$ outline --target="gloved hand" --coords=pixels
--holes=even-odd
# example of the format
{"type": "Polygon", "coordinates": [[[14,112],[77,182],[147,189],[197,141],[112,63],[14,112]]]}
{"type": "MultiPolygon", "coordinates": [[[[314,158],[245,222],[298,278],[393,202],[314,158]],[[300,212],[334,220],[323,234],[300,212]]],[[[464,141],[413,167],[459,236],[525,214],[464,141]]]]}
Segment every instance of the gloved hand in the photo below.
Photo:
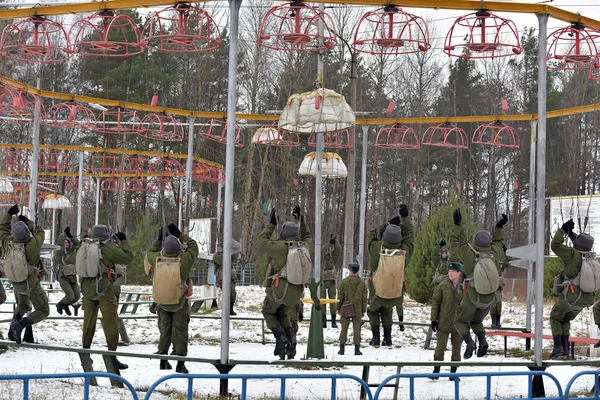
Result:
{"type": "Polygon", "coordinates": [[[15,204],[8,210],[8,214],[12,216],[18,214],[20,210],[17,204],[15,204]]]}
{"type": "Polygon", "coordinates": [[[67,226],[64,231],[65,235],[70,239],[74,238],[73,237],[71,233],[70,228],[71,227],[67,226]]]}
{"type": "Polygon", "coordinates": [[[575,226],[573,219],[569,219],[566,223],[563,224],[561,228],[565,233],[570,234],[573,230],[575,226]]]}
{"type": "Polygon", "coordinates": [[[175,224],[171,223],[172,224],[169,224],[167,228],[169,233],[170,234],[178,238],[180,237],[181,233],[181,232],[175,224]]]}
{"type": "Polygon", "coordinates": [[[28,218],[22,215],[19,215],[18,220],[22,222],[26,223],[30,220],[28,218]]]}
{"type": "Polygon", "coordinates": [[[462,221],[462,215],[459,207],[454,212],[453,216],[454,222],[454,223],[456,226],[460,226],[462,221]]]}
{"type": "Polygon", "coordinates": [[[399,226],[400,224],[400,216],[396,216],[394,217],[387,222],[392,225],[396,225],[399,226]]]}
{"type": "Polygon", "coordinates": [[[270,216],[270,224],[275,225],[276,227],[277,223],[277,217],[275,209],[276,208],[272,208],[272,210],[270,216]]]}
{"type": "Polygon", "coordinates": [[[116,237],[120,240],[118,241],[124,241],[128,238],[126,238],[126,234],[123,232],[120,232],[116,233],[116,237]]]}
{"type": "Polygon", "coordinates": [[[303,216],[301,212],[301,209],[299,205],[296,205],[293,210],[292,215],[294,218],[300,222],[303,222],[303,216]]]}
{"type": "Polygon", "coordinates": [[[431,327],[433,331],[433,332],[437,332],[438,328],[438,322],[436,321],[432,321],[431,323],[431,327]]]}
{"type": "Polygon", "coordinates": [[[304,318],[303,314],[299,314],[298,317],[298,321],[301,322],[305,319],[304,318]]]}
{"type": "Polygon", "coordinates": [[[499,228],[503,228],[506,223],[508,222],[508,218],[506,214],[502,214],[502,218],[497,222],[496,227],[499,228]]]}
{"type": "Polygon", "coordinates": [[[504,253],[506,253],[507,249],[508,250],[505,244],[503,242],[502,244],[502,248],[504,253]]]}
{"type": "Polygon", "coordinates": [[[330,235],[329,244],[333,244],[331,245],[335,244],[335,238],[334,234],[332,234],[330,235]]]}
{"type": "Polygon", "coordinates": [[[438,244],[439,247],[443,247],[447,244],[445,240],[443,238],[438,244]]]}
{"type": "Polygon", "coordinates": [[[399,206],[399,213],[402,218],[404,218],[408,217],[409,211],[407,205],[403,204],[399,206]]]}

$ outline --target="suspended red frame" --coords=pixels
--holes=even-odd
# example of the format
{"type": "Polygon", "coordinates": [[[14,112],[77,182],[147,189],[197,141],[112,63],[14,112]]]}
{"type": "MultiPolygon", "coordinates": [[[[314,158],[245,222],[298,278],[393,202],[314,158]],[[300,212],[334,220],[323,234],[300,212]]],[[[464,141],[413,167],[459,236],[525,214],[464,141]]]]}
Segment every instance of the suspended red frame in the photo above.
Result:
{"type": "Polygon", "coordinates": [[[260,127],[255,133],[252,140],[257,144],[274,146],[275,147],[296,147],[300,146],[300,141],[299,136],[296,132],[292,132],[278,129],[278,123],[277,122],[260,127]]]}
{"type": "Polygon", "coordinates": [[[24,125],[34,123],[34,117],[36,110],[40,115],[40,122],[46,120],[46,114],[45,109],[40,99],[36,96],[22,90],[5,87],[5,88],[0,94],[0,117],[8,120],[13,123],[24,125]]]}
{"type": "MultiPolygon", "coordinates": [[[[222,120],[216,119],[211,119],[207,126],[202,126],[198,134],[198,135],[202,137],[219,143],[226,144],[227,140],[227,122],[222,120]]],[[[235,129],[235,147],[244,147],[243,139],[243,135],[241,133],[241,126],[236,124],[235,129]]]]}
{"type": "Polygon", "coordinates": [[[423,135],[421,143],[422,145],[457,149],[468,149],[468,138],[464,130],[450,123],[443,123],[428,128],[423,135]]]}
{"type": "Polygon", "coordinates": [[[520,44],[519,33],[515,23],[511,20],[500,17],[487,10],[480,10],[475,13],[470,14],[457,18],[446,35],[443,52],[453,57],[479,59],[487,58],[491,59],[516,55],[521,54],[523,50],[520,44]]]}
{"type": "Polygon", "coordinates": [[[185,165],[180,162],[179,160],[166,157],[162,157],[151,161],[149,165],[149,172],[152,174],[156,174],[160,175],[164,174],[168,175],[177,174],[181,174],[185,172],[185,165]]]}
{"type": "Polygon", "coordinates": [[[46,126],[47,125],[57,128],[72,128],[93,129],[96,122],[95,114],[88,108],[82,104],[77,102],[56,103],[48,110],[46,126]]]}
{"type": "MultiPolygon", "coordinates": [[[[64,189],[66,191],[77,191],[79,187],[79,178],[77,177],[70,177],[65,180],[64,189]]],[[[82,189],[84,191],[90,191],[91,189],[91,182],[89,178],[84,176],[82,180],[83,184],[82,189]]]]}
{"type": "MultiPolygon", "coordinates": [[[[335,149],[351,148],[349,131],[346,129],[337,131],[327,132],[323,133],[324,143],[324,148],[335,149]]],[[[308,141],[308,146],[316,147],[316,134],[310,134],[308,141]]]]}
{"type": "Polygon", "coordinates": [[[599,55],[597,49],[600,44],[600,31],[587,27],[580,23],[576,22],[567,27],[562,28],[555,31],[550,34],[547,39],[548,46],[547,57],[547,68],[551,70],[580,70],[592,68],[599,55]]]}
{"type": "Polygon", "coordinates": [[[421,17],[408,13],[396,6],[390,5],[365,13],[359,22],[354,35],[353,47],[355,51],[371,54],[395,55],[416,53],[426,51],[431,48],[429,32],[427,25],[421,17]]]}
{"type": "Polygon", "coordinates": [[[198,162],[194,162],[192,172],[192,180],[201,183],[219,183],[219,176],[222,176],[221,181],[224,182],[224,174],[222,170],[215,167],[211,166],[198,162]]]}
{"type": "Polygon", "coordinates": [[[127,174],[139,174],[147,172],[149,169],[150,159],[146,157],[138,156],[125,156],[121,164],[120,172],[127,174]]]}
{"type": "Polygon", "coordinates": [[[600,81],[600,59],[596,59],[589,71],[589,79],[595,81],[600,81]]]}
{"type": "Polygon", "coordinates": [[[106,179],[106,178],[101,180],[100,186],[100,190],[102,191],[111,192],[118,192],[121,185],[121,179],[117,178],[110,178],[106,179]]]}
{"type": "Polygon", "coordinates": [[[183,141],[184,135],[184,129],[180,122],[171,115],[152,113],[145,115],[141,122],[141,126],[138,134],[149,139],[170,142],[179,142],[183,141]]]}
{"type": "Polygon", "coordinates": [[[417,135],[413,129],[404,125],[395,124],[391,126],[382,128],[378,132],[374,147],[398,150],[408,150],[419,149],[420,145],[420,141],[417,135]]]}
{"type": "Polygon", "coordinates": [[[89,56],[118,57],[135,55],[143,52],[144,48],[141,43],[140,38],[141,34],[135,21],[129,17],[123,14],[117,14],[110,10],[104,10],[75,21],[70,30],[69,35],[73,40],[71,47],[71,52],[89,56]]]}
{"type": "Polygon", "coordinates": [[[90,158],[88,169],[89,173],[107,173],[114,174],[119,172],[120,168],[120,156],[112,154],[93,154],[90,158]]]}
{"type": "Polygon", "coordinates": [[[188,3],[177,3],[158,12],[154,12],[146,24],[142,33],[142,44],[147,47],[166,52],[173,52],[196,53],[214,50],[222,44],[221,34],[218,26],[213,19],[205,10],[193,6],[188,3]]]}
{"type": "Polygon", "coordinates": [[[258,38],[258,45],[276,50],[298,51],[313,50],[328,50],[334,48],[337,44],[337,40],[334,21],[328,14],[308,4],[299,1],[295,1],[291,3],[274,6],[266,14],[262,21],[258,38]],[[318,26],[322,21],[324,33],[320,34],[318,26]]]}
{"type": "Polygon", "coordinates": [[[133,178],[129,178],[124,180],[123,191],[126,192],[148,192],[152,189],[149,183],[147,178],[141,177],[137,177],[133,178]]]}
{"type": "Polygon", "coordinates": [[[39,152],[38,163],[38,169],[44,171],[48,171],[59,172],[71,170],[70,169],[69,159],[64,151],[52,150],[43,150],[39,152]]]}
{"type": "Polygon", "coordinates": [[[139,134],[141,121],[137,112],[133,110],[118,108],[110,109],[103,112],[98,116],[94,129],[97,132],[109,134],[117,134],[121,135],[134,134],[139,134]]]}
{"type": "Polygon", "coordinates": [[[149,182],[150,187],[149,191],[161,191],[165,190],[169,191],[178,192],[179,188],[179,184],[178,181],[173,179],[174,178],[161,176],[152,178],[149,182]]]}
{"type": "Polygon", "coordinates": [[[25,171],[29,170],[29,160],[27,152],[25,150],[19,149],[3,148],[5,149],[0,149],[0,166],[2,170],[15,171],[25,171]]]}
{"type": "Polygon", "coordinates": [[[67,60],[70,56],[69,49],[69,37],[61,24],[41,16],[35,16],[7,25],[3,30],[0,42],[0,54],[10,59],[32,63],[37,62],[49,63],[67,60]]]}
{"type": "Polygon", "coordinates": [[[518,133],[515,129],[499,121],[481,125],[477,128],[473,134],[471,142],[474,144],[479,144],[518,149],[520,146],[520,141],[518,133]]]}

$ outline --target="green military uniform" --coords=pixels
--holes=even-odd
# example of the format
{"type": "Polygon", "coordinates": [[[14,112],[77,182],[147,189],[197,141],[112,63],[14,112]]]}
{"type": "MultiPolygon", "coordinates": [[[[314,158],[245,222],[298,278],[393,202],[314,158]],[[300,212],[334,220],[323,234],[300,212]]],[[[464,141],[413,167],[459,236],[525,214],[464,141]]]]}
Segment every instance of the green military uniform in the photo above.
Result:
{"type": "MultiPolygon", "coordinates": [[[[449,253],[447,259],[442,259],[440,252],[442,248],[436,244],[433,248],[431,254],[431,258],[432,262],[436,269],[434,274],[433,281],[434,284],[438,284],[442,282],[446,278],[448,274],[448,269],[447,267],[450,260],[449,253]]],[[[444,246],[443,248],[447,250],[444,246]]]]}
{"type": "Polygon", "coordinates": [[[504,280],[502,276],[505,269],[509,267],[509,262],[507,258],[506,254],[503,250],[502,257],[500,264],[500,282],[498,290],[495,293],[495,297],[490,310],[490,314],[492,321],[491,328],[501,328],[501,317],[502,305],[503,291],[505,284],[504,280]]]}
{"type": "Polygon", "coordinates": [[[115,268],[115,277],[113,281],[113,289],[118,302],[120,301],[121,289],[122,286],[125,281],[126,273],[126,267],[122,265],[116,263],[115,268]]]}
{"type": "Polygon", "coordinates": [[[338,299],[341,305],[348,301],[352,302],[354,307],[355,316],[349,318],[342,315],[340,317],[341,329],[339,339],[341,349],[347,343],[347,333],[350,322],[352,322],[353,328],[353,342],[355,346],[359,346],[361,341],[361,333],[362,317],[367,311],[367,301],[368,299],[367,288],[363,280],[357,275],[351,275],[343,279],[339,287],[338,295],[338,299]]]}
{"type": "Polygon", "coordinates": [[[299,327],[298,322],[302,322],[303,318],[304,303],[301,299],[295,306],[290,308],[289,315],[290,321],[295,335],[296,334],[298,333],[299,327]]]}
{"type": "MultiPolygon", "coordinates": [[[[340,261],[342,253],[342,248],[338,240],[335,239],[333,244],[328,243],[322,247],[322,266],[321,283],[319,291],[319,297],[323,299],[327,298],[332,299],[336,299],[336,281],[337,275],[336,271],[340,261]]],[[[336,303],[329,303],[332,327],[335,327],[336,315],[337,308],[336,303]]],[[[324,328],[326,324],[326,311],[327,305],[322,305],[323,323],[324,328]]]]}
{"type": "MultiPolygon", "coordinates": [[[[47,295],[41,286],[38,276],[38,269],[33,274],[32,272],[24,282],[12,282],[16,303],[15,316],[18,321],[34,307],[34,311],[28,314],[26,317],[32,325],[41,321],[49,315],[49,307],[47,295]]],[[[44,230],[35,227],[33,221],[27,221],[26,224],[30,232],[34,233],[25,246],[25,254],[28,265],[38,268],[40,263],[41,248],[43,244],[45,236],[44,230]]],[[[0,241],[4,255],[13,239],[11,232],[11,215],[5,213],[0,220],[0,241]]]]}
{"type": "MultiPolygon", "coordinates": [[[[113,282],[105,273],[101,278],[81,278],[81,290],[83,297],[83,305],[84,317],[82,341],[84,348],[90,348],[95,333],[98,311],[102,312],[103,322],[103,327],[106,338],[108,350],[117,350],[119,330],[118,313],[118,301],[113,282]]],[[[129,242],[123,239],[118,246],[109,239],[99,236],[90,236],[100,242],[100,248],[103,264],[114,274],[116,264],[129,264],[133,259],[133,254],[129,247],[129,242]]],[[[76,260],[76,250],[66,261],[73,264],[76,260]]]]}
{"type": "Polygon", "coordinates": [[[80,242],[77,238],[69,239],[64,232],[59,237],[57,243],[61,248],[57,251],[56,251],[53,258],[54,264],[58,266],[58,272],[57,277],[64,294],[63,298],[58,302],[65,306],[72,305],[78,302],[81,296],[80,293],[80,289],[76,274],[71,274],[75,269],[73,264],[69,265],[64,261],[80,246],[80,242]],[[69,241],[70,243],[69,247],[65,247],[65,242],[69,241]]]}
{"type": "Polygon", "coordinates": [[[288,237],[284,240],[272,240],[271,238],[276,226],[270,223],[265,227],[259,236],[259,245],[262,252],[268,256],[269,262],[269,267],[274,275],[274,279],[267,279],[266,296],[261,310],[268,328],[272,330],[277,342],[275,354],[282,358],[287,351],[288,357],[295,353],[296,341],[289,316],[291,307],[296,305],[304,293],[304,285],[294,285],[278,275],[287,262],[288,248],[287,242],[304,241],[310,252],[313,245],[312,235],[307,225],[302,221],[299,228],[300,235],[288,237]],[[283,351],[279,349],[286,347],[283,351]]]}
{"type": "MultiPolygon", "coordinates": [[[[374,336],[373,344],[378,346],[379,334],[379,325],[382,324],[384,328],[384,338],[388,329],[391,336],[391,327],[393,323],[393,308],[398,307],[399,320],[403,321],[403,303],[404,289],[400,297],[393,299],[384,299],[377,296],[371,279],[368,280],[369,298],[367,312],[374,336]]],[[[409,261],[414,249],[414,237],[412,225],[410,218],[406,217],[401,220],[400,224],[402,239],[401,243],[395,244],[390,244],[379,238],[389,224],[385,223],[370,232],[368,240],[369,246],[370,262],[371,274],[374,275],[378,267],[381,248],[392,249],[400,249],[406,251],[405,265],[408,265],[409,261]]]]}
{"type": "Polygon", "coordinates": [[[454,328],[454,322],[457,310],[463,297],[462,288],[460,284],[455,286],[446,276],[435,289],[432,297],[431,322],[437,321],[438,325],[437,330],[437,342],[434,357],[434,361],[443,361],[446,348],[449,337],[451,338],[452,352],[451,361],[461,361],[461,355],[462,335],[454,328]]]}
{"type": "MultiPolygon", "coordinates": [[[[233,306],[235,303],[237,297],[235,276],[235,272],[233,268],[233,263],[240,258],[240,253],[236,253],[231,255],[231,279],[230,283],[231,287],[230,294],[230,303],[231,307],[230,310],[232,315],[236,315],[233,312],[233,306]]],[[[218,252],[214,254],[212,261],[215,267],[215,275],[217,287],[222,288],[222,280],[223,254],[222,252],[218,252]]]]}
{"type": "MultiPolygon", "coordinates": [[[[186,294],[190,287],[183,291],[179,304],[171,305],[157,304],[158,324],[160,333],[160,337],[158,345],[158,354],[167,354],[172,341],[175,355],[186,356],[188,352],[188,330],[190,318],[190,306],[186,294]]],[[[180,257],[180,277],[182,282],[187,281],[193,275],[194,263],[198,256],[199,250],[198,246],[195,240],[184,234],[181,234],[180,239],[185,251],[174,254],[165,254],[164,257],[180,257]]],[[[162,245],[162,240],[157,240],[148,251],[148,260],[154,269],[156,265],[156,259],[161,255],[162,245]]]]}
{"type": "MultiPolygon", "coordinates": [[[[587,293],[580,291],[578,286],[571,284],[566,284],[563,288],[562,292],[551,310],[549,318],[553,337],[559,336],[566,337],[568,346],[568,338],[570,334],[570,322],[580,313],[582,309],[588,307],[594,303],[595,296],[594,293],[587,293]]],[[[564,263],[561,274],[567,281],[576,277],[580,273],[583,257],[581,252],[564,244],[565,236],[565,231],[558,229],[551,242],[551,249],[564,263]]],[[[570,235],[571,240],[575,240],[576,236],[572,231],[570,235]]],[[[596,308],[594,308],[594,317],[596,317],[596,308]]]]}

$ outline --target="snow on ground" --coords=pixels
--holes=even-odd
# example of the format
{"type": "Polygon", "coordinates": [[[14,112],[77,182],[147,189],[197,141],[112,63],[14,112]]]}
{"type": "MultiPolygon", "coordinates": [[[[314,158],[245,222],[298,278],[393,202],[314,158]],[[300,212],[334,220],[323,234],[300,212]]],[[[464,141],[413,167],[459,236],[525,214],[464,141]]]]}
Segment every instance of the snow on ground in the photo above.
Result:
{"type": "MultiPolygon", "coordinates": [[[[351,346],[347,346],[347,356],[337,355],[339,329],[328,328],[324,331],[326,359],[337,361],[433,361],[433,350],[423,350],[427,329],[423,327],[408,327],[401,333],[396,325],[393,329],[394,348],[374,348],[366,345],[371,336],[369,325],[365,324],[362,331],[363,356],[354,356],[351,346]]],[[[51,373],[82,372],[78,354],[22,348],[10,350],[0,355],[0,374],[51,373]]],[[[231,329],[230,358],[234,360],[275,360],[271,334],[267,335],[267,345],[261,345],[261,321],[233,321],[231,329]]],[[[220,320],[191,319],[189,356],[213,359],[220,359],[220,320]]],[[[34,326],[35,338],[39,343],[77,347],[81,345],[81,320],[46,320],[34,326]]],[[[509,349],[519,350],[517,354],[530,358],[503,357],[503,337],[488,337],[491,353],[484,359],[473,358],[469,361],[494,361],[494,366],[480,369],[465,367],[458,371],[522,371],[526,368],[502,367],[503,362],[527,361],[532,357],[524,352],[524,339],[508,338],[509,349]]],[[[118,349],[127,352],[154,353],[159,335],[155,319],[145,320],[125,320],[132,345],[118,349]]],[[[159,361],[136,358],[122,358],[131,367],[121,373],[142,395],[150,385],[167,372],[158,369],[159,361]]],[[[50,381],[33,381],[30,386],[35,399],[82,398],[82,379],[50,381]]],[[[238,365],[230,373],[349,374],[361,377],[362,367],[324,368],[238,365]]],[[[324,399],[330,396],[330,381],[319,379],[294,379],[287,383],[287,399],[324,399]]],[[[238,300],[235,309],[239,316],[261,316],[260,307],[264,297],[264,290],[257,286],[237,288],[238,300]]],[[[416,381],[415,395],[420,399],[446,399],[454,397],[454,384],[445,379],[434,381],[425,379],[416,381]]],[[[527,395],[527,379],[523,377],[492,378],[492,398],[520,397],[527,395]]],[[[278,398],[280,381],[273,379],[250,382],[247,387],[251,399],[265,399],[278,398]]],[[[517,302],[505,302],[501,322],[506,326],[525,326],[525,305],[517,302]]],[[[460,399],[478,399],[484,397],[485,378],[463,378],[460,383],[460,399]]],[[[159,386],[159,392],[151,399],[176,398],[186,392],[186,379],[175,379],[159,386]]],[[[428,322],[430,309],[406,298],[405,303],[405,322],[428,322]]],[[[125,390],[110,389],[108,379],[100,379],[100,387],[92,388],[91,399],[129,399],[125,390]]],[[[591,309],[583,311],[572,325],[572,336],[589,336],[591,309]]],[[[359,395],[358,383],[347,380],[339,380],[337,399],[356,399],[359,395]]],[[[556,377],[564,388],[573,374],[592,367],[557,367],[546,369],[556,377]]],[[[2,381],[0,385],[0,399],[13,399],[22,395],[22,383],[2,381]]],[[[202,396],[218,394],[218,380],[196,380],[194,386],[195,394],[202,396]]],[[[369,382],[377,383],[396,372],[396,367],[371,367],[369,382]]],[[[298,358],[305,356],[309,322],[302,322],[298,337],[298,358]]],[[[186,363],[191,373],[217,374],[213,365],[186,363]]],[[[576,391],[587,391],[593,387],[593,378],[587,377],[578,380],[575,386],[576,391]]],[[[92,347],[105,349],[104,335],[99,324],[92,347]]],[[[431,367],[404,367],[402,373],[422,373],[431,371],[431,367]]],[[[404,379],[399,390],[399,398],[408,398],[409,381],[404,379]]],[[[229,386],[231,393],[240,394],[241,381],[231,381],[229,386]]],[[[124,287],[122,291],[151,292],[151,287],[124,287]]],[[[101,356],[92,356],[96,370],[105,370],[101,356]]],[[[552,304],[546,304],[545,309],[545,335],[550,333],[547,318],[552,304]]],[[[546,395],[558,393],[552,383],[546,382],[546,395]]],[[[49,301],[56,302],[61,298],[60,292],[51,292],[49,301]]],[[[150,315],[147,306],[141,306],[138,315],[150,315]]],[[[383,398],[392,398],[393,389],[385,389],[383,398]]],[[[551,341],[545,341],[546,351],[551,350],[551,341]]],[[[305,315],[308,320],[310,308],[305,305],[305,315]]],[[[9,325],[3,324],[0,328],[5,332],[9,325]]],[[[53,307],[50,315],[58,315],[53,307]]],[[[210,315],[220,315],[219,309],[210,315]]],[[[447,350],[446,361],[451,356],[447,350]]],[[[582,354],[587,348],[581,347],[582,354]]]]}

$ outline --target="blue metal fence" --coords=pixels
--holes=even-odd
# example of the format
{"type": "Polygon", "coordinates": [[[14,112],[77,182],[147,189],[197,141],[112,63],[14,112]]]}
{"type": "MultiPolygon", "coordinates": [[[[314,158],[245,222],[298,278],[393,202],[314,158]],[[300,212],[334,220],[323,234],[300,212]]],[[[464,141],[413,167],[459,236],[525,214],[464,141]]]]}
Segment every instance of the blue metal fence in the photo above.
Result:
{"type": "Polygon", "coordinates": [[[593,389],[594,393],[592,397],[583,397],[579,394],[577,394],[577,399],[599,399],[599,389],[600,389],[598,384],[599,382],[598,378],[600,374],[600,370],[588,370],[586,371],[582,371],[576,374],[571,378],[566,387],[565,392],[565,399],[569,398],[572,387],[575,381],[580,377],[584,375],[593,375],[595,384],[593,389]]]}

